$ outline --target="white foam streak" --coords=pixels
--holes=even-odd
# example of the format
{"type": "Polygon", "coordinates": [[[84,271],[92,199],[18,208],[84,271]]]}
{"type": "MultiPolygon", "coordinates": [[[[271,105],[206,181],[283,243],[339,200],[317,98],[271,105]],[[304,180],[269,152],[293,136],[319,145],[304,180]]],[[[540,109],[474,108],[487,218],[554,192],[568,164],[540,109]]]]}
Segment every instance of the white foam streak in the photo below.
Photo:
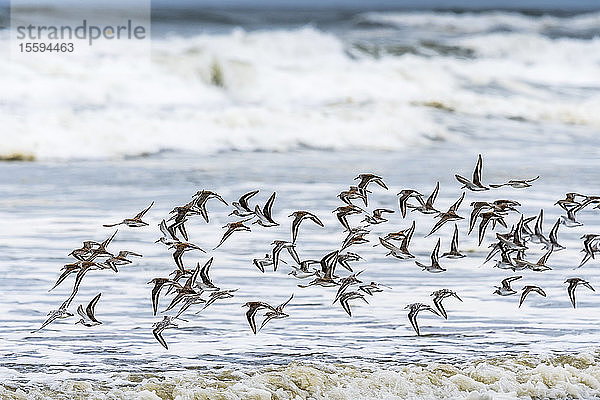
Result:
{"type": "Polygon", "coordinates": [[[364,14],[363,17],[368,21],[388,24],[403,28],[424,28],[453,34],[476,33],[486,33],[499,30],[538,33],[552,29],[566,29],[579,31],[590,30],[597,30],[600,25],[600,13],[596,12],[576,15],[569,17],[559,17],[550,15],[534,16],[514,12],[496,11],[482,13],[478,12],[436,12],[373,12],[364,14]]]}

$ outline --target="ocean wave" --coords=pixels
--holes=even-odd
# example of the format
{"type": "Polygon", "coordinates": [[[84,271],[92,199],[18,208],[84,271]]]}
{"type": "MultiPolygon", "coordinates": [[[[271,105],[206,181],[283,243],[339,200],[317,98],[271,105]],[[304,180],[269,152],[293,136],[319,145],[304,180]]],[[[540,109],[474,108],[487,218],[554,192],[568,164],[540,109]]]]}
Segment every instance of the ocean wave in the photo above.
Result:
{"type": "Polygon", "coordinates": [[[474,399],[545,399],[590,398],[600,396],[600,361],[597,352],[586,352],[577,354],[546,357],[518,356],[508,356],[457,364],[447,363],[433,363],[426,365],[410,365],[394,368],[375,367],[366,369],[347,365],[330,365],[306,364],[295,362],[285,366],[266,367],[256,371],[248,371],[224,369],[214,371],[184,372],[168,375],[146,373],[138,374],[121,374],[111,377],[110,382],[102,382],[86,379],[82,380],[64,379],[50,383],[38,383],[29,388],[0,383],[0,397],[8,399],[69,398],[120,399],[262,399],[269,400],[300,399],[474,399]]]}
{"type": "Polygon", "coordinates": [[[347,42],[332,34],[310,27],[290,30],[236,31],[225,34],[154,39],[150,61],[142,50],[123,44],[93,58],[52,58],[43,63],[28,59],[0,60],[0,84],[3,89],[0,118],[5,140],[0,140],[0,155],[24,154],[35,159],[107,158],[156,153],[165,149],[205,154],[224,150],[281,151],[307,147],[319,149],[372,149],[395,150],[458,137],[444,115],[450,113],[457,118],[500,118],[561,125],[579,125],[600,130],[600,76],[597,68],[600,40],[553,39],[534,33],[493,33],[457,39],[455,43],[477,56],[469,60],[454,54],[384,54],[379,57],[350,54],[347,42]]]}
{"type": "Polygon", "coordinates": [[[600,33],[600,12],[593,12],[567,16],[541,15],[535,16],[517,12],[501,11],[488,11],[484,12],[373,12],[362,14],[358,20],[374,24],[380,24],[397,28],[413,29],[417,28],[457,35],[458,34],[477,34],[503,31],[508,32],[546,33],[551,36],[562,36],[592,38],[600,33]]]}

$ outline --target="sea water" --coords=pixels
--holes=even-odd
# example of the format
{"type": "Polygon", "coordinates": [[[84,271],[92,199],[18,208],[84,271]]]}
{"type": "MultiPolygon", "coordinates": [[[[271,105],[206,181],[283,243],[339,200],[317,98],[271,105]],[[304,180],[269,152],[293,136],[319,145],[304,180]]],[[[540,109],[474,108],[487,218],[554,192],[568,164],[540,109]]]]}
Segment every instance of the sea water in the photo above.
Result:
{"type": "MultiPolygon", "coordinates": [[[[97,70],[137,68],[135,51],[116,53],[109,59],[98,58],[95,69],[67,61],[49,71],[45,65],[0,61],[2,155],[31,155],[33,163],[0,163],[0,272],[0,398],[207,399],[587,398],[600,396],[600,354],[597,349],[599,315],[597,294],[581,286],[577,291],[577,310],[571,307],[564,280],[579,276],[600,287],[599,261],[591,260],[579,270],[583,234],[600,232],[600,212],[589,207],[577,214],[584,227],[559,228],[558,241],[567,248],[549,256],[550,272],[504,271],[483,262],[495,235],[490,226],[480,247],[475,232],[467,236],[470,202],[509,199],[521,202],[519,209],[527,218],[544,209],[546,235],[563,210],[553,204],[569,191],[598,195],[600,104],[600,15],[596,13],[534,15],[511,11],[461,12],[399,11],[348,13],[335,20],[260,26],[238,21],[195,33],[191,27],[180,34],[170,21],[157,21],[151,63],[140,63],[134,79],[97,70]],[[250,190],[261,190],[250,202],[261,205],[276,191],[273,215],[280,226],[235,233],[216,251],[232,208],[209,199],[209,223],[194,215],[186,224],[190,240],[208,252],[187,252],[182,258],[187,269],[214,257],[210,276],[221,289],[238,289],[233,298],[217,302],[198,314],[199,305],[183,314],[178,328],[163,331],[169,350],[162,348],[152,334],[152,324],[160,320],[171,296],[161,296],[158,315],[153,317],[148,280],[166,276],[176,268],[170,250],[155,242],[160,236],[157,224],[201,189],[216,191],[230,203],[250,190]],[[326,227],[304,221],[296,245],[301,259],[318,259],[338,248],[346,235],[332,211],[342,204],[335,195],[351,186],[360,172],[380,174],[390,190],[370,184],[369,211],[382,206],[396,210],[387,223],[369,227],[369,243],[348,248],[365,259],[352,264],[364,282],[377,281],[391,288],[351,303],[352,318],[334,300],[336,288],[297,287],[302,281],[289,276],[292,260],[284,250],[278,270],[261,273],[251,262],[272,250],[272,240],[291,240],[291,212],[302,209],[317,214],[326,227]],[[442,252],[448,251],[454,224],[449,223],[427,238],[435,219],[412,212],[402,219],[395,196],[401,189],[414,188],[427,196],[439,180],[438,208],[445,211],[463,192],[453,174],[470,177],[478,154],[484,157],[484,184],[541,176],[530,188],[467,192],[459,212],[460,248],[467,258],[441,261],[446,273],[425,273],[413,262],[386,257],[377,237],[417,224],[410,248],[417,260],[426,264],[438,237],[442,252]],[[85,240],[103,241],[117,229],[102,226],[134,215],[154,201],[143,228],[119,228],[109,251],[131,250],[144,255],[114,271],[89,271],[69,311],[103,293],[95,312],[102,325],[90,328],[75,323],[78,317],[57,321],[38,333],[30,333],[71,294],[73,276],[49,293],[70,253],[85,240]],[[293,295],[285,319],[272,321],[255,336],[249,328],[242,304],[260,299],[276,306],[293,295]],[[447,320],[424,312],[418,315],[421,337],[412,330],[404,306],[414,302],[431,303],[430,292],[444,288],[455,290],[463,301],[446,299],[447,320]],[[503,297],[492,294],[503,278],[518,274],[524,277],[512,285],[517,290],[530,283],[544,288],[547,298],[532,293],[519,309],[519,295],[503,297]]],[[[544,252],[541,245],[529,244],[527,258],[535,262],[544,252]]],[[[510,228],[521,216],[513,213],[506,218],[510,228]]],[[[351,226],[358,226],[363,216],[350,216],[351,226]]]]}

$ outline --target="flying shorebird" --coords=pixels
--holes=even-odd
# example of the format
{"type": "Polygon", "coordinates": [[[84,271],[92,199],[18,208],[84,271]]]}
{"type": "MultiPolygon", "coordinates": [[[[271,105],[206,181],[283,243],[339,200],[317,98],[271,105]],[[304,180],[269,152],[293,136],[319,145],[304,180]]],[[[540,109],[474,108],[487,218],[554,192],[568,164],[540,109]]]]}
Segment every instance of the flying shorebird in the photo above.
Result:
{"type": "Polygon", "coordinates": [[[79,289],[81,283],[84,277],[89,271],[96,270],[102,270],[108,268],[102,264],[94,262],[83,261],[85,262],[81,262],[81,267],[78,271],[76,276],[71,294],[65,303],[70,304],[76,295],[79,289]]]}
{"type": "Polygon", "coordinates": [[[595,258],[593,248],[594,244],[597,244],[600,240],[600,234],[586,234],[582,236],[581,235],[580,239],[583,239],[583,243],[584,251],[591,256],[592,259],[595,258]]]}
{"type": "Polygon", "coordinates": [[[355,253],[351,252],[345,252],[347,253],[339,254],[338,257],[338,263],[343,267],[349,271],[354,272],[349,264],[349,262],[363,260],[363,258],[359,255],[355,253]]]}
{"type": "MultiPolygon", "coordinates": [[[[264,273],[265,272],[264,267],[271,265],[273,265],[273,259],[269,253],[266,253],[264,258],[258,259],[253,259],[253,263],[260,271],[264,273]]],[[[287,264],[288,263],[283,260],[278,260],[278,262],[283,262],[281,263],[287,264]]]]}
{"type": "Polygon", "coordinates": [[[168,346],[165,340],[162,335],[162,333],[165,329],[178,328],[178,325],[172,322],[174,318],[170,316],[164,316],[162,320],[153,324],[153,332],[152,330],[154,336],[157,340],[164,348],[168,350],[168,346]]]}
{"type": "Polygon", "coordinates": [[[420,336],[420,332],[417,320],[417,316],[419,312],[424,311],[424,310],[429,311],[438,316],[440,316],[437,311],[430,306],[422,303],[413,303],[406,306],[405,309],[409,309],[408,318],[413,328],[419,337],[420,336]]]}
{"type": "Polygon", "coordinates": [[[375,293],[383,292],[382,286],[383,287],[390,289],[392,289],[388,286],[386,286],[376,282],[372,281],[368,284],[359,286],[359,290],[362,291],[371,296],[375,293]]]}
{"type": "Polygon", "coordinates": [[[89,303],[84,311],[82,304],[78,306],[77,312],[82,318],[74,324],[80,323],[86,327],[90,327],[102,324],[103,323],[97,320],[94,314],[94,310],[97,303],[101,296],[101,293],[97,294],[89,303]]]}
{"type": "Polygon", "coordinates": [[[476,224],[476,221],[481,212],[486,211],[493,211],[493,205],[487,202],[481,201],[476,202],[472,202],[471,205],[473,209],[470,215],[469,224],[469,229],[468,234],[470,235],[472,231],[476,224]]]}
{"type": "Polygon", "coordinates": [[[173,258],[177,266],[180,270],[184,271],[183,263],[182,258],[183,254],[187,251],[195,250],[199,250],[204,253],[206,253],[206,251],[194,244],[185,242],[177,242],[168,247],[174,249],[173,258]]]}
{"type": "Polygon", "coordinates": [[[159,243],[160,242],[168,246],[170,246],[180,241],[176,234],[176,230],[179,229],[181,233],[185,240],[187,240],[187,233],[185,230],[184,223],[188,220],[185,219],[179,223],[168,226],[164,218],[158,225],[161,232],[163,236],[154,242],[159,243]]]}
{"type": "Polygon", "coordinates": [[[366,222],[369,224],[374,225],[378,224],[389,221],[381,215],[384,213],[394,213],[394,211],[389,209],[381,208],[379,208],[372,211],[372,215],[366,215],[362,222],[366,222]]]}
{"type": "Polygon", "coordinates": [[[269,322],[274,319],[281,319],[289,317],[289,314],[283,312],[283,310],[288,303],[293,299],[294,295],[292,294],[289,299],[275,308],[275,311],[268,311],[265,313],[265,317],[259,329],[258,328],[259,331],[269,322]]]}
{"type": "Polygon", "coordinates": [[[595,259],[595,253],[599,252],[598,244],[600,240],[600,235],[594,234],[586,234],[579,239],[584,239],[583,244],[583,248],[581,251],[585,253],[584,257],[577,268],[581,267],[591,259],[595,259]]]}
{"type": "MultiPolygon", "coordinates": [[[[220,289],[214,285],[209,275],[211,265],[212,265],[214,257],[211,257],[204,265],[203,267],[199,269],[198,279],[194,282],[194,287],[201,291],[219,291],[220,289]]],[[[197,263],[197,268],[199,268],[199,263],[197,263]]]]}
{"type": "Polygon", "coordinates": [[[339,254],[339,249],[326,254],[320,261],[321,270],[317,272],[317,277],[312,281],[305,285],[298,284],[299,287],[304,288],[317,285],[324,287],[331,287],[340,285],[335,279],[338,277],[334,274],[339,254]]]}
{"type": "Polygon", "coordinates": [[[537,286],[532,285],[528,285],[524,287],[523,286],[522,292],[519,303],[519,308],[520,308],[525,299],[528,295],[529,293],[534,292],[535,292],[539,294],[544,297],[546,297],[546,294],[543,289],[537,286]]]}
{"type": "Polygon", "coordinates": [[[581,204],[580,202],[576,201],[577,197],[581,197],[585,199],[587,197],[584,195],[582,195],[578,193],[572,192],[568,193],[566,193],[565,198],[565,199],[558,200],[554,205],[559,205],[563,210],[567,211],[571,208],[576,206],[580,206],[581,204]]]}
{"type": "Polygon", "coordinates": [[[296,263],[300,264],[300,260],[298,255],[295,249],[295,244],[286,241],[276,240],[270,243],[275,246],[272,251],[272,259],[274,271],[276,271],[278,266],[280,252],[285,248],[296,263]]]}
{"type": "Polygon", "coordinates": [[[354,273],[345,278],[343,278],[340,282],[340,286],[337,291],[336,296],[333,302],[335,304],[340,297],[346,290],[349,286],[362,283],[357,277],[359,275],[364,271],[361,271],[357,273],[354,273]]]}
{"type": "Polygon", "coordinates": [[[117,272],[117,266],[127,265],[133,262],[126,257],[132,256],[139,257],[143,257],[141,254],[129,251],[121,251],[115,256],[110,256],[103,262],[116,272],[117,272]]]}
{"type": "Polygon", "coordinates": [[[175,317],[175,318],[179,318],[182,313],[183,313],[193,305],[199,304],[206,303],[206,300],[205,300],[201,297],[203,293],[198,293],[196,294],[192,294],[185,297],[183,301],[183,304],[178,312],[175,317]]]}
{"type": "Polygon", "coordinates": [[[87,261],[79,261],[75,263],[66,264],[60,269],[65,271],[60,275],[53,287],[47,291],[51,291],[59,285],[71,274],[80,270],[84,262],[85,263],[90,263],[87,261]]]}
{"type": "Polygon", "coordinates": [[[149,224],[141,220],[143,217],[152,206],[153,206],[154,202],[152,202],[148,207],[140,212],[132,218],[125,219],[122,221],[118,223],[112,224],[105,224],[102,226],[107,227],[111,227],[123,224],[127,225],[129,227],[139,227],[146,226],[149,224]]]}
{"type": "Polygon", "coordinates": [[[94,250],[99,249],[100,243],[93,241],[84,241],[82,247],[78,249],[75,249],[67,255],[72,256],[78,260],[83,261],[87,260],[87,256],[93,254],[94,250]]]}
{"type": "Polygon", "coordinates": [[[490,187],[494,188],[498,188],[504,186],[510,186],[514,188],[525,188],[533,186],[529,183],[539,179],[540,176],[536,176],[535,178],[529,179],[524,179],[520,180],[516,179],[510,180],[506,183],[500,184],[489,184],[490,187]]]}
{"type": "Polygon", "coordinates": [[[345,229],[345,231],[349,231],[351,229],[347,220],[348,215],[358,214],[364,212],[361,208],[354,205],[348,205],[346,206],[341,206],[337,208],[331,212],[335,213],[338,220],[342,225],[345,229]]]}
{"type": "Polygon", "coordinates": [[[352,314],[351,309],[349,303],[348,303],[350,300],[361,299],[366,303],[368,304],[368,301],[365,299],[363,294],[356,291],[352,291],[348,292],[344,292],[344,293],[340,295],[339,300],[342,307],[351,318],[352,314]]]}
{"type": "Polygon", "coordinates": [[[523,268],[518,268],[515,264],[508,251],[501,248],[500,250],[501,256],[501,260],[496,261],[495,268],[504,269],[510,269],[514,271],[515,271],[523,268]]]}
{"type": "Polygon", "coordinates": [[[517,293],[516,291],[512,289],[511,284],[511,282],[515,281],[522,278],[522,276],[514,276],[505,279],[501,281],[501,287],[496,287],[497,291],[494,291],[494,294],[497,294],[501,296],[505,296],[512,295],[517,293]]]}
{"type": "Polygon", "coordinates": [[[200,266],[198,262],[196,267],[193,272],[188,278],[183,286],[179,285],[181,284],[174,285],[177,294],[172,300],[164,312],[171,310],[172,308],[183,300],[190,296],[200,294],[195,290],[196,281],[199,275],[200,271],[200,266]]]}
{"type": "Polygon", "coordinates": [[[306,211],[296,211],[288,217],[294,217],[292,224],[292,243],[295,243],[297,236],[299,227],[302,221],[309,219],[318,225],[324,227],[323,223],[321,221],[317,216],[310,212],[306,211]]]}
{"type": "Polygon", "coordinates": [[[217,249],[218,248],[224,243],[226,239],[230,237],[234,232],[239,231],[251,231],[250,227],[247,226],[242,223],[246,221],[239,221],[237,222],[229,223],[224,226],[223,227],[223,228],[227,227],[228,228],[226,232],[224,234],[220,242],[213,250],[217,249]]]}
{"type": "Polygon", "coordinates": [[[69,298],[64,302],[61,305],[57,310],[53,310],[48,313],[48,317],[45,321],[41,326],[41,327],[35,330],[31,331],[31,333],[35,333],[41,330],[53,322],[58,319],[64,319],[75,315],[71,313],[67,309],[69,305],[73,298],[69,298]]]}
{"type": "Polygon", "coordinates": [[[353,245],[358,245],[366,243],[370,240],[363,237],[371,232],[360,227],[358,228],[352,228],[344,240],[340,249],[342,251],[347,248],[353,245]]]}
{"type": "Polygon", "coordinates": [[[568,294],[572,304],[573,308],[576,308],[575,293],[575,291],[578,285],[582,285],[588,288],[593,291],[595,291],[595,289],[591,286],[589,282],[584,280],[585,279],[577,278],[569,278],[563,283],[567,283],[569,284],[567,290],[568,290],[568,294]]]}
{"type": "Polygon", "coordinates": [[[264,302],[260,301],[252,301],[244,304],[242,307],[248,307],[248,311],[246,313],[246,317],[252,331],[255,335],[257,333],[257,329],[255,319],[256,314],[259,310],[266,309],[276,313],[276,309],[270,305],[264,302]]]}
{"type": "Polygon", "coordinates": [[[379,237],[380,244],[384,246],[390,252],[385,255],[387,256],[391,255],[396,258],[403,260],[413,258],[415,256],[411,254],[408,248],[414,232],[415,228],[415,222],[414,220],[410,228],[405,231],[405,236],[401,243],[400,247],[393,244],[388,240],[379,237]]]}
{"type": "Polygon", "coordinates": [[[293,270],[287,274],[299,279],[304,279],[316,275],[317,270],[309,270],[310,265],[316,264],[320,264],[320,260],[313,260],[307,259],[309,260],[304,260],[300,262],[298,267],[292,265],[293,270]]]}
{"type": "Polygon", "coordinates": [[[582,205],[574,206],[566,210],[567,214],[566,216],[560,216],[560,223],[564,225],[569,228],[574,227],[582,226],[584,224],[576,220],[576,213],[582,209],[584,204],[580,204],[582,205]]]}
{"type": "Polygon", "coordinates": [[[459,252],[458,245],[459,234],[457,224],[455,224],[455,228],[452,240],[451,245],[450,251],[442,254],[442,258],[446,257],[447,258],[454,259],[463,258],[467,256],[459,252]]]}
{"type": "Polygon", "coordinates": [[[417,195],[417,199],[420,203],[420,206],[415,206],[408,204],[406,205],[410,208],[412,208],[412,211],[418,211],[424,214],[437,214],[440,212],[434,208],[434,203],[437,197],[439,190],[439,182],[437,182],[435,187],[433,191],[424,203],[423,198],[417,195]]]}
{"type": "Polygon", "coordinates": [[[234,297],[233,293],[237,291],[239,289],[230,289],[226,290],[219,290],[211,292],[210,296],[201,310],[195,313],[197,314],[199,313],[218,300],[230,298],[234,297]]]}
{"type": "Polygon", "coordinates": [[[437,214],[435,217],[440,219],[434,226],[430,232],[426,237],[430,236],[440,228],[447,222],[452,221],[456,221],[464,218],[460,216],[456,213],[465,196],[465,192],[463,192],[461,196],[446,212],[437,214]]]}
{"type": "Polygon", "coordinates": [[[160,293],[163,287],[166,286],[178,285],[177,282],[168,278],[154,278],[147,284],[154,284],[154,286],[151,293],[151,297],[153,309],[153,315],[156,315],[158,307],[160,293]]]}
{"type": "MultiPolygon", "coordinates": [[[[253,263],[260,271],[264,273],[265,271],[264,267],[271,265],[273,265],[273,259],[269,253],[266,253],[264,258],[258,259],[260,258],[254,259],[253,258],[253,263]]],[[[285,263],[285,261],[281,260],[278,261],[285,263]]]]}
{"type": "Polygon", "coordinates": [[[557,219],[557,220],[553,226],[549,234],[549,242],[545,244],[545,249],[548,249],[554,247],[555,251],[559,251],[565,249],[566,247],[558,243],[557,238],[558,231],[560,224],[560,219],[557,219]]]}
{"type": "Polygon", "coordinates": [[[214,192],[206,190],[202,190],[197,192],[196,194],[192,196],[192,208],[198,211],[202,216],[207,223],[209,222],[209,218],[208,213],[206,208],[206,204],[209,199],[215,198],[227,206],[228,204],[221,196],[214,192]]]}
{"type": "Polygon", "coordinates": [[[176,235],[177,231],[181,234],[185,241],[189,239],[185,228],[185,224],[188,220],[188,216],[200,214],[200,211],[194,208],[194,203],[193,201],[181,207],[176,207],[169,213],[174,215],[167,220],[174,222],[167,226],[165,219],[158,225],[165,238],[171,237],[174,240],[179,240],[176,235]]]}
{"type": "Polygon", "coordinates": [[[232,204],[236,209],[228,215],[235,215],[241,217],[246,217],[254,215],[254,211],[249,207],[248,200],[257,194],[260,190],[255,190],[245,194],[239,198],[238,202],[232,202],[232,204]]]}
{"type": "Polygon", "coordinates": [[[101,243],[93,241],[86,241],[81,249],[77,249],[71,252],[69,255],[72,255],[79,260],[92,262],[95,258],[105,256],[112,256],[112,253],[108,252],[107,247],[112,241],[118,232],[118,230],[114,230],[116,231],[108,238],[101,243]],[[86,257],[85,256],[86,254],[90,254],[86,257]]]}
{"type": "Polygon", "coordinates": [[[494,211],[484,212],[480,214],[481,220],[479,225],[478,236],[478,243],[480,246],[484,238],[486,229],[491,221],[494,226],[496,222],[501,224],[502,226],[507,227],[502,215],[494,211]]]}
{"type": "Polygon", "coordinates": [[[368,204],[368,193],[372,192],[365,189],[360,189],[356,186],[350,186],[349,190],[343,191],[339,193],[337,197],[341,200],[348,205],[353,205],[351,201],[353,199],[361,199],[366,207],[368,204]]]}
{"type": "Polygon", "coordinates": [[[418,261],[415,261],[416,265],[417,265],[423,269],[423,271],[427,271],[433,273],[438,273],[446,271],[439,263],[439,253],[440,243],[441,239],[439,238],[430,256],[432,265],[427,265],[423,264],[418,261]]]}
{"type": "Polygon", "coordinates": [[[457,293],[449,289],[443,289],[432,292],[431,296],[434,297],[433,302],[436,307],[442,316],[447,320],[447,314],[445,309],[443,306],[442,302],[444,299],[452,296],[462,302],[462,300],[457,294],[457,293]]]}
{"type": "Polygon", "coordinates": [[[549,239],[544,236],[543,231],[543,209],[540,209],[540,213],[536,219],[536,223],[534,229],[533,235],[531,235],[530,240],[535,243],[537,243],[544,244],[549,243],[549,239]]]}
{"type": "Polygon", "coordinates": [[[398,201],[399,208],[404,219],[406,217],[407,207],[408,207],[407,202],[411,197],[420,198],[419,203],[423,203],[422,197],[423,195],[417,191],[412,189],[404,189],[396,195],[399,196],[398,201]]]}
{"type": "Polygon", "coordinates": [[[552,247],[535,263],[524,260],[518,259],[514,259],[515,266],[521,269],[529,269],[536,272],[542,272],[553,269],[546,265],[547,261],[549,257],[553,251],[552,247]]]}
{"type": "Polygon", "coordinates": [[[466,188],[472,191],[480,191],[489,190],[489,188],[485,186],[481,183],[482,165],[482,159],[481,154],[479,154],[476,166],[472,177],[472,181],[469,180],[457,174],[456,173],[455,178],[464,185],[460,188],[466,188]]]}
{"type": "MultiPolygon", "coordinates": [[[[370,174],[361,174],[354,179],[356,180],[360,179],[358,186],[359,191],[363,193],[366,199],[367,186],[372,182],[373,182],[385,189],[388,190],[387,186],[386,186],[381,177],[376,175],[370,174]]],[[[366,207],[366,201],[365,204],[366,207]]]]}
{"type": "Polygon", "coordinates": [[[279,224],[273,220],[272,213],[272,207],[276,196],[276,192],[272,192],[274,193],[270,196],[262,210],[260,209],[259,205],[256,204],[254,212],[258,219],[252,223],[254,224],[258,224],[264,227],[270,227],[279,226],[279,224]]]}

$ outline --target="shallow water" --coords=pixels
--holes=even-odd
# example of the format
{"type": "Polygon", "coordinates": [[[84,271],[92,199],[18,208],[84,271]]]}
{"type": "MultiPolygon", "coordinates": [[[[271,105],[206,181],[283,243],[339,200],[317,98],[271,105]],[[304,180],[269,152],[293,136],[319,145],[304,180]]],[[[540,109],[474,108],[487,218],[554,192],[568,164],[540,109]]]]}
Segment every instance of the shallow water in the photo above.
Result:
{"type": "MultiPolygon", "coordinates": [[[[443,143],[407,152],[345,152],[303,151],[280,153],[224,153],[203,157],[181,154],[170,154],[112,162],[100,161],[69,163],[1,163],[3,197],[0,208],[5,227],[1,234],[4,289],[0,297],[3,374],[9,387],[38,387],[37,380],[54,382],[81,379],[101,394],[113,387],[115,376],[146,374],[166,386],[172,372],[198,368],[212,375],[217,368],[247,375],[239,385],[262,378],[252,373],[257,366],[280,365],[275,376],[305,368],[317,368],[315,373],[329,376],[328,367],[344,376],[349,368],[362,379],[371,379],[370,368],[403,381],[406,368],[433,368],[434,363],[450,364],[456,371],[479,360],[485,364],[513,355],[586,354],[594,368],[599,314],[594,292],[578,290],[578,308],[572,310],[563,281],[572,275],[586,278],[594,285],[600,279],[595,260],[576,271],[572,270],[580,261],[581,234],[598,231],[599,213],[587,209],[580,214],[585,227],[559,230],[559,241],[568,248],[549,257],[553,270],[544,273],[526,272],[516,286],[535,284],[545,288],[548,298],[531,295],[520,310],[517,297],[492,296],[493,286],[509,274],[482,263],[492,233],[478,248],[475,235],[465,236],[466,221],[460,221],[460,249],[468,253],[468,259],[442,261],[448,271],[439,275],[423,272],[412,262],[386,258],[383,249],[367,244],[350,248],[366,259],[354,264],[364,281],[376,280],[393,288],[369,298],[369,305],[353,302],[353,318],[348,317],[339,305],[332,305],[335,289],[297,288],[298,280],[288,276],[289,265],[261,274],[250,261],[270,250],[270,241],[290,238],[288,214],[297,209],[311,210],[324,220],[325,228],[302,224],[297,245],[301,258],[318,258],[338,247],[344,235],[331,210],[339,204],[335,197],[359,172],[370,171],[383,175],[390,191],[372,187],[370,209],[382,206],[397,209],[394,194],[408,186],[427,192],[440,180],[439,207],[447,207],[462,193],[452,175],[456,172],[468,173],[477,155],[470,148],[459,154],[455,145],[443,143]],[[203,188],[214,189],[230,202],[252,188],[262,190],[255,199],[262,204],[273,190],[278,191],[273,213],[282,226],[272,229],[253,227],[252,233],[235,233],[222,247],[206,255],[189,253],[184,256],[186,267],[216,257],[211,270],[214,283],[223,288],[240,288],[233,298],[214,305],[196,316],[192,308],[178,328],[163,333],[171,348],[164,350],[152,336],[151,325],[162,317],[152,317],[149,279],[166,275],[175,268],[171,256],[162,245],[152,243],[160,236],[156,225],[174,205],[186,203],[190,195],[203,188]],[[148,214],[148,228],[120,228],[110,250],[129,249],[145,256],[118,272],[91,272],[85,278],[72,308],[103,292],[95,312],[104,325],[92,328],[73,325],[75,318],[60,321],[35,334],[29,333],[43,322],[45,313],[59,305],[71,293],[72,277],[48,294],[69,251],[86,239],[102,240],[114,231],[100,225],[117,221],[153,201],[157,202],[148,214]],[[442,287],[456,290],[465,302],[447,301],[448,320],[420,313],[421,337],[415,336],[402,307],[415,301],[430,302],[429,293],[442,287]],[[278,305],[294,293],[287,319],[271,322],[256,336],[249,330],[241,304],[258,299],[278,305]]],[[[595,152],[573,145],[580,157],[557,168],[549,145],[519,153],[503,152],[498,149],[485,156],[485,177],[490,183],[512,177],[542,176],[531,189],[468,193],[460,213],[467,216],[467,204],[474,200],[508,198],[520,201],[524,215],[535,215],[541,206],[545,209],[546,233],[560,213],[552,204],[567,190],[587,192],[599,165],[595,152]]],[[[414,218],[418,226],[411,247],[418,260],[426,262],[437,237],[442,237],[442,251],[448,247],[453,227],[449,224],[432,237],[424,238],[433,224],[431,217],[410,215],[405,221],[395,213],[389,223],[373,226],[370,241],[375,244],[377,235],[407,227],[414,218]]],[[[197,217],[188,223],[190,240],[208,250],[217,244],[230,209],[216,202],[209,203],[210,225],[197,217]]],[[[118,388],[126,399],[146,386],[120,382],[118,388]]],[[[384,397],[404,395],[389,388],[376,394],[384,397]]],[[[533,244],[528,257],[536,260],[543,252],[533,244]]],[[[199,377],[184,375],[188,386],[199,377]]],[[[592,394],[594,386],[578,388],[592,394]]],[[[487,386],[485,390],[504,391],[487,386]]]]}

